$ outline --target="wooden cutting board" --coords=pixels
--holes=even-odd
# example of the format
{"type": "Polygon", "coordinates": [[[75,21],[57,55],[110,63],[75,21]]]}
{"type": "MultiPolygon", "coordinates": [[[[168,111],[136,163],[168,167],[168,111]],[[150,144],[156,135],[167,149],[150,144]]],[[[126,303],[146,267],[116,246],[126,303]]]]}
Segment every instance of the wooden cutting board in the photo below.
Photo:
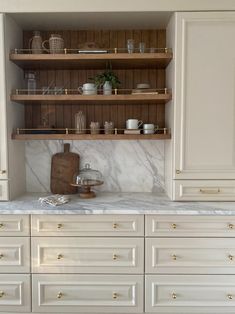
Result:
{"type": "Polygon", "coordinates": [[[70,152],[70,144],[66,143],[64,146],[64,152],[54,154],[52,157],[51,166],[51,192],[55,194],[73,194],[77,193],[77,187],[71,186],[72,180],[74,174],[79,171],[79,163],[80,157],[78,154],[70,152]]]}

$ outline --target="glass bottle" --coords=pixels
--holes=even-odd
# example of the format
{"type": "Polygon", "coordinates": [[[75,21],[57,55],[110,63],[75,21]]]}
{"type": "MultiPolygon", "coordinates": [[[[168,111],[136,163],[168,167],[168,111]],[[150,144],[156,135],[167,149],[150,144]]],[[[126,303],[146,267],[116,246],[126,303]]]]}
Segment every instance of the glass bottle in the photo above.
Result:
{"type": "Polygon", "coordinates": [[[29,72],[25,74],[26,82],[26,87],[28,94],[36,94],[36,77],[35,72],[29,72]]]}

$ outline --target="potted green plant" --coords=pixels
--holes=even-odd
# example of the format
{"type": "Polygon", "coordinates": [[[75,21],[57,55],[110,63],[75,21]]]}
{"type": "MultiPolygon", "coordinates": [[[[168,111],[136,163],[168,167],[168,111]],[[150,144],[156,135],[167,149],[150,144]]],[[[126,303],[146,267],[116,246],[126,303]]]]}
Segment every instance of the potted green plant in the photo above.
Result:
{"type": "Polygon", "coordinates": [[[102,87],[104,95],[111,95],[112,93],[112,89],[114,89],[118,88],[121,83],[118,78],[116,74],[111,70],[105,70],[104,72],[97,74],[94,78],[90,78],[98,88],[102,87]]]}

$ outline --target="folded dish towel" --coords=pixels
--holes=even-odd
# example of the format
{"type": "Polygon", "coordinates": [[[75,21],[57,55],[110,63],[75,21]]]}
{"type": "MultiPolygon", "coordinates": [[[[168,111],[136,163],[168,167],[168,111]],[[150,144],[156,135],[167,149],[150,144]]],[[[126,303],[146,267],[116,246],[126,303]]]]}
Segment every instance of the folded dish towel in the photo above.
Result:
{"type": "Polygon", "coordinates": [[[43,197],[39,198],[39,200],[43,205],[43,203],[46,204],[53,206],[57,206],[62,205],[69,202],[70,200],[68,196],[61,195],[57,194],[49,196],[46,197],[43,197]]]}

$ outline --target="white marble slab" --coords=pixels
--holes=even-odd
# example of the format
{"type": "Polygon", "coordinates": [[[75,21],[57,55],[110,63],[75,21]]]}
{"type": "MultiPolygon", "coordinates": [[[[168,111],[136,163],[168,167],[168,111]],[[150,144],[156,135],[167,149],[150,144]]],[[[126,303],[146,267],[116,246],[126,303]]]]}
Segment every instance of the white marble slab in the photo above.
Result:
{"type": "MultiPolygon", "coordinates": [[[[83,168],[85,163],[89,162],[92,168],[99,170],[103,174],[105,182],[103,186],[99,187],[99,191],[116,192],[149,192],[160,193],[164,192],[164,141],[150,141],[65,141],[71,144],[71,152],[79,153],[81,158],[80,167],[83,168]]],[[[63,141],[31,141],[26,143],[26,172],[27,192],[50,192],[50,168],[52,155],[63,150],[63,141]]]]}
{"type": "Polygon", "coordinates": [[[173,202],[163,195],[159,195],[151,193],[109,193],[98,193],[97,197],[93,199],[83,200],[77,196],[71,196],[71,199],[69,203],[58,207],[54,207],[47,205],[43,205],[37,200],[42,196],[46,196],[46,194],[41,194],[35,193],[27,194],[14,201],[8,202],[0,202],[0,214],[150,214],[173,215],[235,215],[235,202],[173,202]]]}

